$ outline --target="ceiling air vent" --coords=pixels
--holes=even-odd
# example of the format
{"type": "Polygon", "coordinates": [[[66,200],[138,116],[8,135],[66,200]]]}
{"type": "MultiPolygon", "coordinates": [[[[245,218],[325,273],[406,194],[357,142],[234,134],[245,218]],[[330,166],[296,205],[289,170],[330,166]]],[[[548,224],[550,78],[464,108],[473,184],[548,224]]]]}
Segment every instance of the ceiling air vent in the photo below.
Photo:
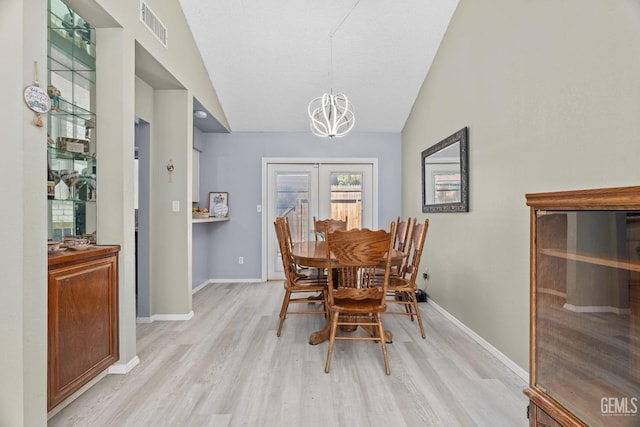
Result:
{"type": "Polygon", "coordinates": [[[141,1],[140,14],[140,19],[158,39],[162,44],[163,46],[167,47],[167,29],[164,25],[150,8],[144,1],[141,1]]]}

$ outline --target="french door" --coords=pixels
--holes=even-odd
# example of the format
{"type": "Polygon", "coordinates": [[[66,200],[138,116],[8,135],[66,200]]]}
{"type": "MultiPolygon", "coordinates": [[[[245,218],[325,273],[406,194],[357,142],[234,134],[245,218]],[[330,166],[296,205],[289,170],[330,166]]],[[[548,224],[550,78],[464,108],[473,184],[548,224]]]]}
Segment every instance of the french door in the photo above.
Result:
{"type": "Polygon", "coordinates": [[[284,275],[273,223],[277,216],[286,216],[289,220],[294,242],[314,239],[313,232],[313,217],[320,219],[330,218],[347,220],[349,228],[377,228],[377,202],[375,198],[377,162],[370,159],[339,161],[308,161],[296,159],[294,163],[279,159],[271,161],[266,160],[264,176],[266,183],[263,187],[266,201],[265,227],[266,241],[266,266],[267,280],[283,279],[284,275]]]}

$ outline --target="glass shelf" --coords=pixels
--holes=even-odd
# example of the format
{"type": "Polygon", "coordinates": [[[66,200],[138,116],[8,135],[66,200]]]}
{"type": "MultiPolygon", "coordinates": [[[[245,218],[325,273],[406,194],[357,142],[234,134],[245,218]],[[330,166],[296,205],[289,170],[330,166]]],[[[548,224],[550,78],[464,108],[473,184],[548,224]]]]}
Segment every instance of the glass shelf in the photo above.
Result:
{"type": "Polygon", "coordinates": [[[48,86],[52,107],[48,114],[48,130],[47,153],[49,181],[53,181],[53,193],[48,200],[48,238],[61,241],[65,236],[93,234],[95,238],[97,219],[96,141],[95,136],[96,116],[95,112],[96,92],[95,29],[60,0],[49,0],[48,63],[48,86]],[[66,176],[68,184],[63,181],[66,176]]]}

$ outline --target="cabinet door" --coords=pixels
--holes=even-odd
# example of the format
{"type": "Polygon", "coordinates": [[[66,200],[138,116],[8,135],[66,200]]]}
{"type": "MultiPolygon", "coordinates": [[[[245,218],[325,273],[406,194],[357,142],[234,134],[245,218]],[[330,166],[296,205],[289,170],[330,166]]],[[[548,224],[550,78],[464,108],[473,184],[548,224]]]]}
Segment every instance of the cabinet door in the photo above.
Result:
{"type": "Polygon", "coordinates": [[[48,286],[48,409],[50,410],[112,364],[118,360],[117,257],[112,256],[79,263],[49,271],[48,286]]]}

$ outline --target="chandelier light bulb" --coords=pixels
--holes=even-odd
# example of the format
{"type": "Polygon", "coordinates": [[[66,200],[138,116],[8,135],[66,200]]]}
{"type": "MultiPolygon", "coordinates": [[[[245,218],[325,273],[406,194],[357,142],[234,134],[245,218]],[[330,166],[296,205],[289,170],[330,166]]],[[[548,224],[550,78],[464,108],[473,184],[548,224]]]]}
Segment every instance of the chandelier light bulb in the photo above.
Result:
{"type": "Polygon", "coordinates": [[[353,108],[345,94],[329,94],[325,93],[320,97],[314,99],[309,103],[308,110],[308,114],[311,120],[310,126],[312,131],[316,136],[333,138],[345,136],[353,127],[355,123],[355,118],[353,108]]]}

